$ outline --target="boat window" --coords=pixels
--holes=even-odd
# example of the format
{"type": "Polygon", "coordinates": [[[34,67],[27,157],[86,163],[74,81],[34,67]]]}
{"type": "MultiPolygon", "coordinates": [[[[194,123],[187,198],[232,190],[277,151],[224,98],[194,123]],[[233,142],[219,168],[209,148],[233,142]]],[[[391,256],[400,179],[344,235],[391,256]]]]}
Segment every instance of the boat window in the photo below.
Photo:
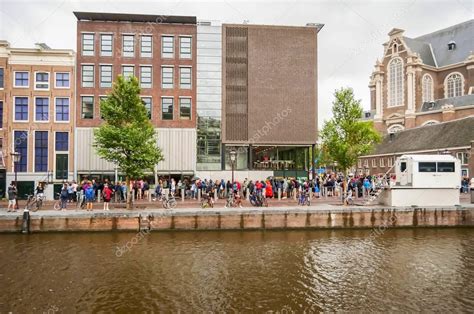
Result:
{"type": "Polygon", "coordinates": [[[455,163],[453,162],[438,162],[437,167],[437,171],[440,172],[455,172],[455,163]]]}
{"type": "Polygon", "coordinates": [[[405,172],[405,171],[407,167],[407,163],[405,162],[401,162],[400,166],[400,170],[401,172],[405,172]]]}
{"type": "Polygon", "coordinates": [[[419,162],[419,172],[436,172],[436,162],[419,162]]]}

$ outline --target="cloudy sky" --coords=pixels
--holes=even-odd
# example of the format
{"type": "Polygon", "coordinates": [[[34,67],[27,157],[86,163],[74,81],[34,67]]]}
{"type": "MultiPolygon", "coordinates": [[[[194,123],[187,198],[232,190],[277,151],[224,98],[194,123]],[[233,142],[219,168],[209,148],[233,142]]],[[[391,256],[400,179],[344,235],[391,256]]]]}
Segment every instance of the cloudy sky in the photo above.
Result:
{"type": "Polygon", "coordinates": [[[75,49],[75,34],[76,21],[72,11],[87,11],[133,13],[168,15],[193,15],[200,19],[237,23],[247,20],[254,24],[303,25],[309,22],[326,24],[319,35],[319,116],[320,128],[324,119],[329,118],[334,89],[344,86],[352,87],[365,108],[369,107],[369,97],[368,80],[376,60],[382,56],[382,43],[388,39],[387,33],[394,27],[405,29],[407,37],[414,37],[474,18],[474,0],[405,0],[389,1],[385,0],[363,1],[342,0],[312,1],[299,1],[295,0],[279,1],[264,0],[242,1],[233,0],[207,1],[165,0],[155,1],[109,0],[80,1],[62,0],[52,1],[0,0],[0,39],[7,39],[14,47],[32,47],[35,42],[44,42],[54,48],[66,48],[75,49]]]}

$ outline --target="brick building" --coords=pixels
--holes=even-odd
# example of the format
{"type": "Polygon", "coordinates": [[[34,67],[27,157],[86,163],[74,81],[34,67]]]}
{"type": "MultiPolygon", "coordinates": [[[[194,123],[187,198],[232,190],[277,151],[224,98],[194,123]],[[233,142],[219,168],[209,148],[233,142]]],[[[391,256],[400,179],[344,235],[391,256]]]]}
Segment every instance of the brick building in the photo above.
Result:
{"type": "Polygon", "coordinates": [[[100,99],[110,92],[112,83],[119,74],[126,76],[136,75],[140,83],[141,96],[149,111],[149,116],[158,133],[157,141],[164,154],[164,160],[157,165],[158,174],[193,175],[196,160],[196,18],[189,16],[170,16],[73,12],[77,18],[77,85],[76,90],[77,112],[76,131],[78,140],[77,145],[76,171],[79,177],[84,176],[99,178],[113,178],[115,166],[99,158],[95,153],[93,147],[93,129],[101,124],[100,111],[100,99]]]}
{"type": "Polygon", "coordinates": [[[2,153],[0,167],[0,193],[3,198],[6,185],[14,180],[15,165],[10,153],[17,152],[21,155],[16,167],[18,178],[19,197],[23,197],[27,193],[31,193],[35,186],[40,182],[48,183],[45,192],[48,198],[53,198],[53,191],[59,189],[63,180],[73,180],[74,130],[75,115],[73,110],[75,101],[74,90],[75,82],[74,63],[75,57],[74,50],[52,49],[45,44],[37,44],[35,48],[12,48],[7,41],[0,41],[0,144],[2,148],[2,153]]]}
{"type": "Polygon", "coordinates": [[[365,118],[373,119],[376,127],[383,132],[393,133],[401,130],[453,120],[474,114],[474,19],[414,38],[404,36],[404,30],[394,28],[389,34],[389,39],[384,45],[384,53],[382,59],[377,61],[370,79],[371,105],[371,111],[365,114],[365,118]]]}

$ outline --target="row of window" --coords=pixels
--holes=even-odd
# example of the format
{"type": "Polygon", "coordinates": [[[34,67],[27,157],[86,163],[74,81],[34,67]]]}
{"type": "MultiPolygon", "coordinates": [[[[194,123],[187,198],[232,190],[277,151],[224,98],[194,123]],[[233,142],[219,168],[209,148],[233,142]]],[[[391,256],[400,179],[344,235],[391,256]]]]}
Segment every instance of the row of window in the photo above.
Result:
{"type": "MultiPolygon", "coordinates": [[[[50,90],[50,72],[44,72],[38,71],[34,73],[34,86],[33,84],[35,90],[50,90]]],[[[30,88],[30,71],[14,71],[13,88],[30,88]]],[[[54,72],[54,88],[62,89],[66,89],[70,88],[70,72],[54,72]]],[[[0,88],[4,88],[4,69],[0,67],[0,88]]]]}
{"type": "MultiPolygon", "coordinates": [[[[392,157],[388,157],[390,158],[378,158],[379,162],[377,165],[377,158],[375,158],[371,159],[371,163],[370,165],[372,168],[381,167],[386,167],[384,166],[392,167],[394,162],[394,158],[392,157]]],[[[367,159],[366,159],[362,162],[363,161],[359,159],[358,162],[358,168],[369,168],[369,160],[367,159]]]]}
{"type": "MultiPolygon", "coordinates": [[[[44,172],[48,171],[48,145],[49,131],[34,131],[34,172],[44,172]]],[[[15,130],[13,133],[14,137],[14,147],[15,151],[20,153],[20,159],[16,166],[16,172],[27,172],[28,156],[28,131],[19,131],[15,130]]],[[[69,150],[69,132],[54,132],[55,139],[54,146],[56,152],[62,153],[62,155],[67,154],[69,150]]]]}
{"type": "MultiPolygon", "coordinates": [[[[13,101],[14,109],[14,122],[29,122],[30,98],[25,96],[15,96],[13,101]]],[[[50,119],[50,98],[46,97],[34,97],[34,122],[48,122],[50,119]]],[[[66,97],[58,97],[54,99],[54,122],[69,122],[70,118],[70,99],[66,97]]],[[[2,116],[3,114],[3,110],[1,110],[2,116]]]]}
{"type": "MultiPolygon", "coordinates": [[[[149,35],[121,34],[122,46],[120,52],[121,56],[126,57],[135,57],[137,48],[139,45],[139,56],[143,58],[153,58],[153,36],[149,35]]],[[[99,50],[102,57],[111,57],[115,54],[113,50],[114,44],[114,34],[99,34],[100,40],[99,50]]],[[[161,35],[161,58],[174,58],[175,54],[175,36],[169,35],[161,35]]],[[[192,36],[183,35],[178,36],[179,54],[179,59],[192,59],[192,36]]],[[[94,56],[96,52],[95,45],[95,33],[82,33],[82,56],[94,56]]]]}
{"type": "MultiPolygon", "coordinates": [[[[93,88],[95,84],[95,65],[82,65],[81,70],[81,86],[85,88],[93,88]]],[[[99,65],[99,86],[102,88],[108,88],[112,87],[113,75],[113,65],[99,65]]],[[[153,82],[153,67],[148,65],[144,66],[139,66],[139,73],[138,77],[141,88],[152,88],[153,82]]],[[[174,66],[161,66],[161,88],[166,89],[174,88],[174,66]]],[[[179,66],[179,88],[184,89],[191,89],[192,75],[192,67],[188,66],[179,66]]],[[[128,78],[135,75],[135,65],[121,65],[121,74],[126,78],[128,78]]]]}
{"type": "MultiPolygon", "coordinates": [[[[161,120],[174,120],[174,109],[175,97],[162,96],[161,99],[161,120]]],[[[81,96],[81,119],[94,119],[94,96],[81,96]]],[[[179,111],[179,119],[184,120],[191,120],[191,115],[192,101],[190,97],[179,97],[178,101],[179,111]]],[[[153,105],[152,97],[143,96],[141,98],[147,110],[149,119],[152,119],[153,105]]],[[[100,96],[99,101],[105,100],[107,96],[100,96]]]]}

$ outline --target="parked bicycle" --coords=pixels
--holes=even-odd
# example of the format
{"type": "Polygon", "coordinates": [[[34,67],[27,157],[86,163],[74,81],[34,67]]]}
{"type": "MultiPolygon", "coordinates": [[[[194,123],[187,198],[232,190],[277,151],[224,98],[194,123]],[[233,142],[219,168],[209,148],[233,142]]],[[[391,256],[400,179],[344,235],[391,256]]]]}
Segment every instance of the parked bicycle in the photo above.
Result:
{"type": "Polygon", "coordinates": [[[163,206],[163,208],[167,209],[174,208],[176,207],[177,203],[176,199],[175,199],[174,195],[170,195],[169,197],[165,195],[162,195],[159,200],[160,201],[162,202],[163,206]]]}
{"type": "Polygon", "coordinates": [[[307,192],[301,192],[299,197],[298,200],[298,205],[304,206],[305,205],[310,206],[311,202],[309,197],[309,193],[307,192]]]}
{"type": "Polygon", "coordinates": [[[41,208],[43,203],[43,197],[38,197],[32,194],[25,194],[26,198],[27,198],[27,202],[25,206],[25,210],[31,210],[34,212],[35,212],[41,208]]]}
{"type": "Polygon", "coordinates": [[[211,197],[210,193],[205,193],[207,194],[204,194],[202,199],[201,202],[201,208],[206,208],[208,207],[213,208],[214,202],[212,196],[211,197]]]}
{"type": "Polygon", "coordinates": [[[254,193],[256,192],[249,194],[249,200],[252,205],[258,207],[268,207],[268,204],[266,198],[260,193],[254,193]]]}

